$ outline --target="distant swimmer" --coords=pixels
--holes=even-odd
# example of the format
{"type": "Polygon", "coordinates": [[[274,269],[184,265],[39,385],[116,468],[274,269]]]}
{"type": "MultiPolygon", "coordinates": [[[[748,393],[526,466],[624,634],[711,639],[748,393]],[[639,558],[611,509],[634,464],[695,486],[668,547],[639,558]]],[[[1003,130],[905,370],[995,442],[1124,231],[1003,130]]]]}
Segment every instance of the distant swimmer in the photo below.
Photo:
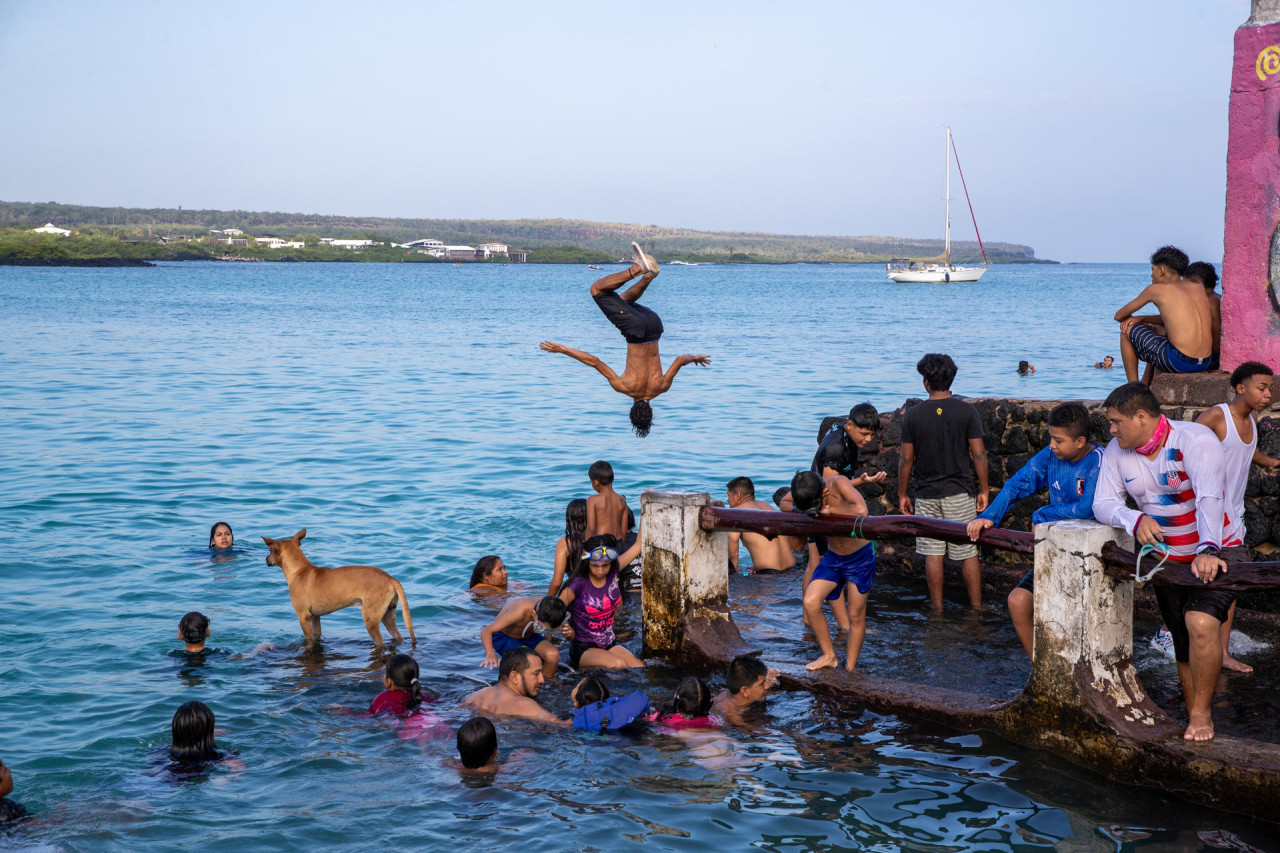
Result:
{"type": "Polygon", "coordinates": [[[1138,361],[1149,363],[1143,384],[1150,384],[1154,369],[1172,373],[1196,373],[1211,369],[1214,363],[1212,309],[1204,285],[1184,279],[1190,265],[1186,254],[1175,247],[1164,246],[1151,255],[1151,284],[1132,300],[1117,310],[1113,318],[1120,323],[1122,356],[1127,380],[1138,381],[1138,361]],[[1160,316],[1134,316],[1135,312],[1148,303],[1155,303],[1160,316]]]}
{"type": "Polygon", "coordinates": [[[591,285],[590,292],[596,303],[627,341],[626,365],[621,377],[596,356],[549,341],[540,342],[542,351],[567,355],[601,372],[614,390],[633,399],[630,417],[634,433],[643,438],[649,433],[653,418],[650,401],[669,390],[678,371],[687,364],[708,365],[711,361],[707,355],[679,355],[663,373],[658,343],[663,331],[662,321],[656,313],[637,302],[659,271],[658,264],[633,242],[634,263],[628,270],[601,278],[591,285]],[[620,294],[615,291],[638,276],[641,280],[620,294]]]}
{"type": "Polygon", "coordinates": [[[1113,366],[1113,357],[1107,354],[1102,361],[1094,364],[1094,369],[1111,369],[1113,366]]]}
{"type": "Polygon", "coordinates": [[[1017,372],[1020,375],[1036,374],[1036,367],[1025,360],[1021,360],[1018,365],[1017,372]]]}

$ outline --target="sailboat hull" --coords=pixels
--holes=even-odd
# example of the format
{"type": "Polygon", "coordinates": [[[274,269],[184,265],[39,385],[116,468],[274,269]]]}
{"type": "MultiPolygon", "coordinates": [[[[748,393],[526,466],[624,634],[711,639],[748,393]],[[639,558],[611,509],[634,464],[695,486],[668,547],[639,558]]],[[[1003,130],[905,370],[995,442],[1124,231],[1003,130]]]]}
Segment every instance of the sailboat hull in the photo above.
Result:
{"type": "Polygon", "coordinates": [[[889,269],[887,273],[888,280],[901,283],[935,283],[968,282],[978,281],[987,270],[987,267],[965,267],[961,266],[941,267],[936,267],[921,270],[889,269]]]}

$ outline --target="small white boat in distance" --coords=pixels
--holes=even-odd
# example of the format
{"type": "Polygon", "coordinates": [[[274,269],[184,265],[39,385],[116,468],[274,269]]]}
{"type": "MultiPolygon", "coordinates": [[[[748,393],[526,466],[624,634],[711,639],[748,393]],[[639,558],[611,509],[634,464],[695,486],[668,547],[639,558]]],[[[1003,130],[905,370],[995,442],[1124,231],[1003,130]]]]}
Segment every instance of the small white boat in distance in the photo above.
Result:
{"type": "MultiPolygon", "coordinates": [[[[974,225],[984,262],[983,266],[967,266],[953,264],[951,258],[950,178],[950,159],[954,146],[949,126],[946,132],[946,173],[945,234],[944,254],[935,257],[895,259],[886,264],[887,279],[902,283],[934,283],[971,282],[979,280],[989,267],[975,217],[974,225]]],[[[964,186],[967,203],[969,199],[961,170],[962,187],[964,186]]],[[[970,210],[972,216],[972,205],[969,201],[970,210]]],[[[957,154],[957,169],[959,163],[957,154]]]]}

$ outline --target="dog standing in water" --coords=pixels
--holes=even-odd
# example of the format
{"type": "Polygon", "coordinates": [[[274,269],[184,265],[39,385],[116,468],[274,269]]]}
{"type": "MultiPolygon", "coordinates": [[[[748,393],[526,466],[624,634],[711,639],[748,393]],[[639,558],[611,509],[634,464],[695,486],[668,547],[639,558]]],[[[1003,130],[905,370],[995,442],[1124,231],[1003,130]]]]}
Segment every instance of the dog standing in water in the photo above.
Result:
{"type": "Polygon", "coordinates": [[[396,603],[398,598],[412,642],[416,645],[410,610],[403,587],[396,579],[381,569],[371,566],[347,566],[332,568],[314,566],[305,556],[298,545],[307,533],[302,528],[289,539],[280,541],[262,537],[269,548],[266,564],[281,567],[287,581],[291,603],[297,614],[306,642],[318,642],[321,634],[320,617],[359,603],[366,629],[377,646],[384,646],[379,627],[380,621],[397,643],[403,639],[396,623],[396,603]]]}

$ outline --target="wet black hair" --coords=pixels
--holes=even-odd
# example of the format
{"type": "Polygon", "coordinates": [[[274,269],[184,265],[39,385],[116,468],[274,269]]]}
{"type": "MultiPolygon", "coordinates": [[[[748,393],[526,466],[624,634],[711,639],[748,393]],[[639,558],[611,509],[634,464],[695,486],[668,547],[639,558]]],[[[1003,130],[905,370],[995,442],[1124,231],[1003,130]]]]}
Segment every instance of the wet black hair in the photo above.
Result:
{"type": "Polygon", "coordinates": [[[1185,277],[1189,264],[1189,259],[1185,252],[1173,246],[1163,246],[1153,253],[1150,259],[1150,264],[1154,266],[1164,266],[1175,272],[1181,277],[1185,277]]]}
{"type": "Polygon", "coordinates": [[[743,655],[733,659],[726,672],[726,686],[730,694],[736,695],[741,689],[751,686],[762,677],[767,676],[768,670],[765,664],[755,656],[743,655]]]}
{"type": "Polygon", "coordinates": [[[198,611],[187,612],[181,619],[178,628],[183,640],[192,645],[203,642],[206,638],[210,622],[208,618],[198,611]]]}
{"type": "Polygon", "coordinates": [[[750,478],[745,476],[739,476],[731,480],[727,485],[727,493],[747,496],[754,499],[755,493],[754,484],[750,478]]]}
{"type": "Polygon", "coordinates": [[[583,561],[583,538],[585,533],[587,521],[587,499],[572,499],[565,508],[565,531],[564,535],[567,555],[565,576],[561,586],[571,577],[576,575],[583,561]]]}
{"type": "Polygon", "coordinates": [[[228,531],[232,533],[233,546],[234,544],[234,534],[230,525],[222,520],[212,525],[209,538],[209,547],[214,547],[214,536],[217,530],[221,526],[227,526],[228,531]]]}
{"type": "Polygon", "coordinates": [[[917,364],[916,369],[927,384],[930,391],[945,391],[949,390],[957,372],[957,367],[949,355],[936,353],[929,353],[922,357],[917,364]]]}
{"type": "Polygon", "coordinates": [[[679,684],[675,692],[669,712],[679,714],[689,718],[703,717],[708,714],[711,706],[712,698],[709,688],[701,679],[693,676],[686,676],[679,684]]]}
{"type": "Polygon", "coordinates": [[[879,413],[871,403],[859,403],[851,408],[848,419],[854,426],[866,430],[879,431],[881,427],[879,413]]]}
{"type": "Polygon", "coordinates": [[[418,664],[414,658],[405,654],[395,654],[388,660],[385,671],[386,678],[390,681],[396,689],[407,691],[411,695],[406,707],[414,708],[422,703],[422,691],[419,679],[420,672],[418,664]]]}
{"type": "Polygon", "coordinates": [[[1089,431],[1090,419],[1088,411],[1083,404],[1076,402],[1067,402],[1055,406],[1049,413],[1047,421],[1049,426],[1064,429],[1071,438],[1087,437],[1089,431]]]}
{"type": "Polygon", "coordinates": [[[653,411],[648,401],[636,399],[630,411],[630,419],[635,436],[642,438],[646,437],[651,429],[653,418],[653,411]]]}
{"type": "Polygon", "coordinates": [[[182,705],[176,710],[171,723],[171,737],[170,758],[175,761],[185,763],[194,763],[217,760],[223,756],[216,746],[214,735],[215,720],[213,712],[204,704],[198,701],[191,701],[182,705]]]}
{"type": "Polygon", "coordinates": [[[633,512],[629,506],[626,508],[625,523],[626,531],[630,531],[634,529],[636,525],[635,517],[633,512]]]}
{"type": "Polygon", "coordinates": [[[1218,275],[1214,266],[1208,262],[1198,261],[1189,265],[1183,275],[1186,279],[1200,282],[1207,291],[1214,291],[1218,282],[1218,275]]]}
{"type": "Polygon", "coordinates": [[[484,717],[475,717],[463,723],[458,730],[456,744],[461,762],[466,769],[478,769],[485,766],[495,755],[498,748],[496,731],[491,721],[484,717]]]}
{"type": "Polygon", "coordinates": [[[475,565],[472,572],[469,587],[474,587],[483,582],[485,577],[491,573],[496,567],[501,558],[496,555],[487,555],[480,558],[475,565]]]}
{"type": "Polygon", "coordinates": [[[523,673],[533,665],[532,660],[542,660],[534,651],[521,645],[508,649],[503,655],[499,664],[499,682],[504,684],[512,673],[523,673]]]}
{"type": "Polygon", "coordinates": [[[604,460],[598,460],[591,465],[588,471],[589,480],[605,485],[611,485],[614,480],[614,472],[610,463],[604,460]]]}
{"type": "MultiPolygon", "coordinates": [[[[611,534],[598,534],[586,540],[583,545],[584,551],[589,552],[594,549],[602,546],[618,549],[619,545],[617,538],[611,534]]],[[[589,572],[589,559],[582,559],[571,577],[587,576],[589,572]]],[[[619,572],[619,564],[617,558],[610,563],[610,572],[619,572]]]]}
{"type": "Polygon", "coordinates": [[[1023,375],[1027,374],[1030,366],[1029,362],[1025,360],[1019,361],[1017,370],[1018,374],[1023,375]]]}
{"type": "Polygon", "coordinates": [[[576,695],[576,705],[581,707],[608,699],[610,695],[608,688],[600,679],[594,676],[586,676],[578,683],[576,695]]]}
{"type": "Polygon", "coordinates": [[[790,487],[783,486],[785,487],[780,487],[774,491],[772,498],[774,504],[779,507],[782,499],[791,492],[790,487]]]}
{"type": "Polygon", "coordinates": [[[558,628],[563,622],[567,613],[567,605],[557,596],[548,595],[542,598],[536,606],[535,611],[537,619],[552,628],[558,628]]]}
{"type": "Polygon", "coordinates": [[[1233,372],[1230,377],[1230,385],[1233,390],[1239,385],[1256,375],[1274,376],[1273,370],[1267,365],[1257,361],[1247,361],[1238,366],[1233,372]]]}
{"type": "Polygon", "coordinates": [[[791,490],[795,511],[802,512],[809,515],[816,516],[821,508],[824,485],[822,478],[816,473],[810,470],[796,472],[791,483],[791,490]]]}
{"type": "Polygon", "coordinates": [[[1149,387],[1139,382],[1131,382],[1114,389],[1104,401],[1104,408],[1114,408],[1127,418],[1135,416],[1138,411],[1145,411],[1154,417],[1159,417],[1161,413],[1159,401],[1149,387]]]}

